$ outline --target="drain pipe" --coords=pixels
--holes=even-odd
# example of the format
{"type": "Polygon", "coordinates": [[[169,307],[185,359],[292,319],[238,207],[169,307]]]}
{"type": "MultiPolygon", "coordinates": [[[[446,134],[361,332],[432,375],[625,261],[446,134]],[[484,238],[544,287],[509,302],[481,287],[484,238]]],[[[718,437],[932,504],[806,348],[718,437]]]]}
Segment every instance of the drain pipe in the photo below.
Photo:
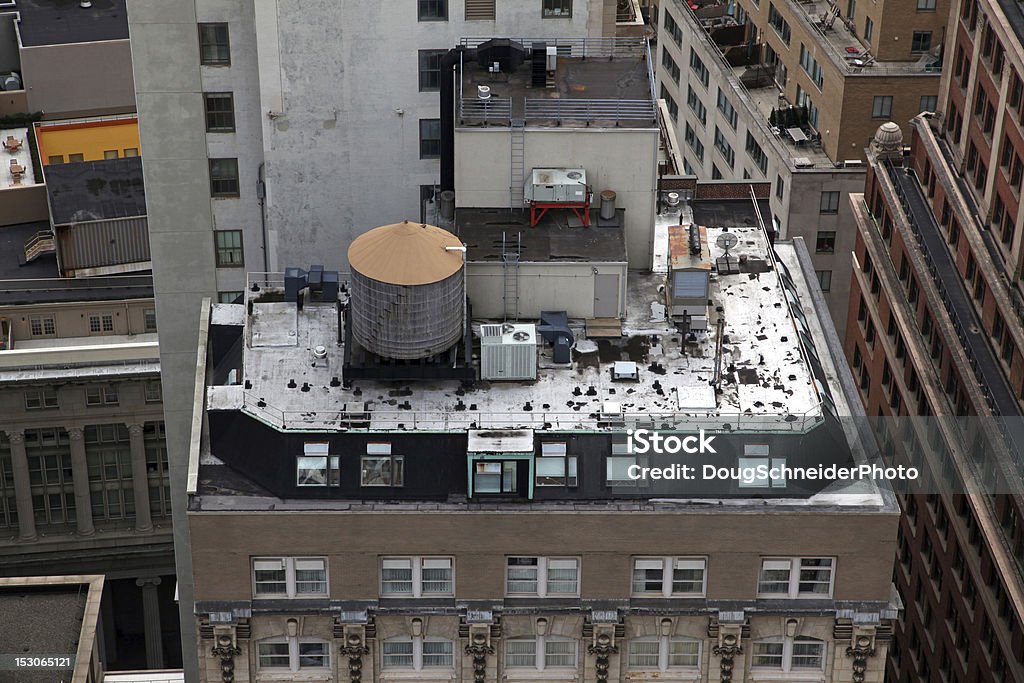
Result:
{"type": "Polygon", "coordinates": [[[455,162],[455,144],[454,135],[456,108],[456,96],[455,77],[462,77],[455,69],[464,55],[469,57],[471,53],[464,45],[459,45],[447,52],[440,60],[440,86],[439,90],[440,104],[441,136],[440,173],[440,188],[442,192],[455,190],[454,166],[455,162]]]}
{"type": "Polygon", "coordinates": [[[267,241],[267,237],[265,213],[265,203],[266,187],[264,171],[265,169],[265,162],[260,162],[258,169],[257,194],[258,202],[260,207],[262,239],[262,245],[264,269],[264,273],[270,273],[267,241]]]}

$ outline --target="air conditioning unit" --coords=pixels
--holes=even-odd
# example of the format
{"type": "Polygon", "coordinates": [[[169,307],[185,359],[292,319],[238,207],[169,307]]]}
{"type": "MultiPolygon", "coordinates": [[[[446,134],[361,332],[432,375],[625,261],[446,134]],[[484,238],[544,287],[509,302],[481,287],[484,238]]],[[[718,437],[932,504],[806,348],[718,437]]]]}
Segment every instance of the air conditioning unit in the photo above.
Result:
{"type": "Polygon", "coordinates": [[[864,162],[861,160],[844,160],[843,164],[845,168],[858,168],[863,166],[864,162]]]}
{"type": "Polygon", "coordinates": [[[481,324],[481,380],[534,380],[537,375],[537,341],[536,324],[481,324]]]}

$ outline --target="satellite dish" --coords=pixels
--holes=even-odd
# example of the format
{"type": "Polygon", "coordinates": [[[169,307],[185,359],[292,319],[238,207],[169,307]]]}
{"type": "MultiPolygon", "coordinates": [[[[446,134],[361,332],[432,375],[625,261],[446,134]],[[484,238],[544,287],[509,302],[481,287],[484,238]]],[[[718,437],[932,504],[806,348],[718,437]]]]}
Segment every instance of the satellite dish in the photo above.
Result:
{"type": "Polygon", "coordinates": [[[718,237],[716,242],[717,246],[725,251],[726,258],[727,256],[728,258],[729,250],[738,244],[738,238],[736,234],[725,232],[718,237]]]}

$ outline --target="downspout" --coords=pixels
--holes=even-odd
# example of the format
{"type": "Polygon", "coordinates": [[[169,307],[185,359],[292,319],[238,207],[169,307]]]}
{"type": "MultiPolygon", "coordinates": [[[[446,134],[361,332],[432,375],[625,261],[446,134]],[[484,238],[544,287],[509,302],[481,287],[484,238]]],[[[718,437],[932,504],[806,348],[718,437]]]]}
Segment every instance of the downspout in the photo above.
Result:
{"type": "Polygon", "coordinates": [[[267,236],[265,214],[265,198],[266,192],[264,172],[265,168],[265,162],[260,162],[258,169],[257,196],[260,207],[261,219],[262,245],[264,273],[269,273],[269,259],[267,245],[267,236]]]}

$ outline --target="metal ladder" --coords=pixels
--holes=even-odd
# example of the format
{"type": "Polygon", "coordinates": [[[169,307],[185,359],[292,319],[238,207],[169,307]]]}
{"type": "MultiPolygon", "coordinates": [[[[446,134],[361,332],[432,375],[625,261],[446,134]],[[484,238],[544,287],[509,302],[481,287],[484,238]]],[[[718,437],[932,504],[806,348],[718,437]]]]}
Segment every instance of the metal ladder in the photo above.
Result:
{"type": "Polygon", "coordinates": [[[522,243],[518,242],[514,251],[510,250],[503,232],[502,249],[502,254],[504,277],[504,320],[514,320],[518,318],[518,271],[520,259],[520,249],[522,243]]]}
{"type": "Polygon", "coordinates": [[[525,121],[521,119],[512,119],[510,127],[510,210],[522,210],[524,205],[524,173],[525,155],[524,151],[525,145],[525,121]]]}

